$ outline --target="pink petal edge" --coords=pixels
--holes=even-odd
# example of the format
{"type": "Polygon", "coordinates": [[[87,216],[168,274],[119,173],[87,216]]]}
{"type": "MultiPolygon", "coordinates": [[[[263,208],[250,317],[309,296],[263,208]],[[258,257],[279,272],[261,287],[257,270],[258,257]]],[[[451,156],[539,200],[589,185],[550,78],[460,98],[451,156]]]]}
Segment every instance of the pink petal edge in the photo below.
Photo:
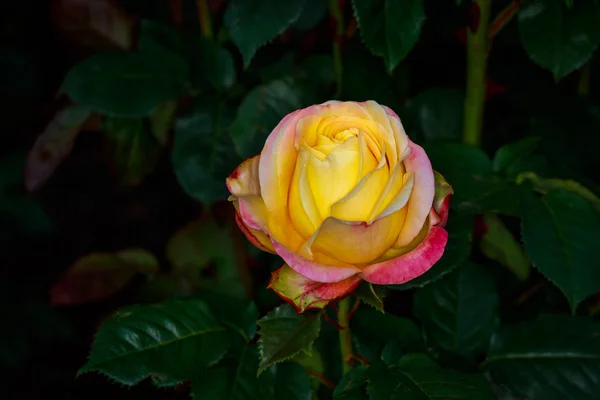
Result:
{"type": "Polygon", "coordinates": [[[307,259],[293,252],[286,247],[275,240],[271,239],[275,250],[278,255],[282,257],[285,262],[296,272],[314,281],[324,283],[332,283],[341,281],[359,273],[361,271],[357,268],[352,268],[326,265],[317,263],[307,259]]]}
{"type": "Polygon", "coordinates": [[[365,267],[360,275],[363,279],[371,283],[380,285],[397,284],[401,284],[411,280],[421,275],[427,271],[442,257],[448,238],[448,234],[446,230],[436,226],[432,226],[428,235],[423,242],[410,252],[393,259],[380,263],[365,267]]]}
{"type": "Polygon", "coordinates": [[[242,219],[237,211],[235,213],[235,220],[238,226],[242,232],[246,237],[254,246],[263,251],[271,253],[274,253],[273,249],[269,249],[259,241],[259,240],[251,231],[242,220],[242,219]]]}
{"type": "Polygon", "coordinates": [[[405,224],[400,234],[396,243],[397,247],[408,245],[420,231],[428,215],[435,196],[435,186],[434,175],[430,160],[422,147],[409,140],[409,145],[411,149],[411,155],[404,161],[407,172],[414,172],[414,184],[412,193],[408,202],[408,212],[405,224]]]}

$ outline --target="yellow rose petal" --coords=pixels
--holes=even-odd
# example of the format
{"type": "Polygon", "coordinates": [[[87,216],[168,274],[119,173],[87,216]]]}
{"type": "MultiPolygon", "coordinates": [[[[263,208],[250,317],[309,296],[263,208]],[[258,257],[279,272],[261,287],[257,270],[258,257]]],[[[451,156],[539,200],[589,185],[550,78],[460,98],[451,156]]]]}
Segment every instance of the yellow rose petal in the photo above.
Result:
{"type": "Polygon", "coordinates": [[[310,187],[314,196],[315,202],[322,219],[327,218],[330,214],[330,209],[331,205],[343,197],[356,185],[359,166],[359,145],[357,137],[353,137],[342,144],[336,147],[326,158],[322,159],[315,155],[315,149],[311,153],[312,157],[308,160],[307,171],[310,187]]]}
{"type": "Polygon", "coordinates": [[[331,216],[346,221],[367,221],[380,196],[387,184],[389,177],[389,170],[386,161],[385,148],[384,146],[382,156],[377,167],[366,175],[352,190],[349,194],[331,206],[331,216]]]}
{"type": "Polygon", "coordinates": [[[308,161],[311,156],[310,152],[306,149],[302,149],[299,154],[298,160],[290,188],[289,204],[290,210],[290,219],[302,237],[310,237],[318,228],[322,221],[315,203],[315,200],[308,181],[307,168],[308,161]]]}

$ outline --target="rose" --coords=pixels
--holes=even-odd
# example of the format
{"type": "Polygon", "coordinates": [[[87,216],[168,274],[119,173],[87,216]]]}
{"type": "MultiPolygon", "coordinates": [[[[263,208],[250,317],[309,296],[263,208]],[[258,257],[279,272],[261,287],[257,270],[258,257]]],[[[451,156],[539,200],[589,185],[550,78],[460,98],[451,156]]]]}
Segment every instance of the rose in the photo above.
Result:
{"type": "Polygon", "coordinates": [[[322,308],[331,301],[345,296],[352,292],[362,279],[373,284],[401,284],[422,275],[442,257],[448,234],[443,228],[447,219],[449,199],[453,192],[442,176],[433,170],[425,151],[408,138],[398,117],[392,110],[373,101],[361,103],[330,101],[290,113],[271,132],[260,154],[243,162],[229,177],[227,183],[236,212],[236,221],[249,240],[260,249],[280,255],[287,264],[273,273],[269,286],[300,312],[310,308],[322,308]]]}

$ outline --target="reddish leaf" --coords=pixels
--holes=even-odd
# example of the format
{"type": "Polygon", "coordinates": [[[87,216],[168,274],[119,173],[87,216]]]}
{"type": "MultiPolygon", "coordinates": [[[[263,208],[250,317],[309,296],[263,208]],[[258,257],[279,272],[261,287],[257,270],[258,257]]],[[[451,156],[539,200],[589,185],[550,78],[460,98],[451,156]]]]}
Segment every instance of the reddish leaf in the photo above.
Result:
{"type": "Polygon", "coordinates": [[[132,45],[133,20],[111,0],[52,0],[52,16],[55,26],[70,39],[83,46],[98,49],[109,47],[116,47],[128,50],[132,45]]]}
{"type": "Polygon", "coordinates": [[[74,105],[70,105],[56,114],[53,120],[49,123],[44,131],[37,139],[27,158],[25,169],[25,186],[27,190],[31,192],[41,188],[57,167],[67,155],[71,152],[75,139],[79,133],[82,126],[91,114],[91,110],[86,107],[74,105]]]}
{"type": "Polygon", "coordinates": [[[490,79],[487,79],[486,84],[486,101],[490,99],[494,96],[498,94],[503,93],[507,91],[507,88],[490,79]]]}
{"type": "Polygon", "coordinates": [[[100,300],[110,296],[122,289],[136,273],[141,272],[151,274],[158,272],[159,267],[158,262],[153,255],[142,249],[128,249],[117,253],[93,253],[79,259],[59,280],[50,290],[50,301],[52,305],[70,306],[100,300]]]}

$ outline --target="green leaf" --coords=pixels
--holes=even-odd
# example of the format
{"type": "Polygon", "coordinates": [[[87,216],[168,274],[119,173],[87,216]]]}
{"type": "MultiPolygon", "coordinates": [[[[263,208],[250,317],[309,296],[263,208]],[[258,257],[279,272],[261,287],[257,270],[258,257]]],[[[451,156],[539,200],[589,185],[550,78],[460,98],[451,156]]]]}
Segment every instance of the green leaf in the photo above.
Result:
{"type": "Polygon", "coordinates": [[[384,313],[384,304],[383,302],[385,294],[385,287],[378,285],[374,286],[370,283],[363,280],[353,294],[357,296],[358,299],[380,312],[384,313]]]}
{"type": "Polygon", "coordinates": [[[519,184],[527,180],[531,182],[534,190],[544,194],[554,190],[563,190],[577,195],[588,201],[597,212],[600,213],[600,199],[590,190],[575,180],[567,179],[547,179],[541,178],[531,171],[527,171],[519,174],[516,178],[516,182],[519,184]]]}
{"type": "Polygon", "coordinates": [[[538,399],[595,399],[600,390],[600,324],[586,317],[571,317],[563,315],[543,315],[535,320],[503,328],[493,337],[487,363],[495,382],[505,384],[516,394],[523,398],[538,399]]]}
{"type": "MultiPolygon", "coordinates": [[[[323,358],[320,352],[316,346],[312,347],[310,355],[302,352],[298,353],[298,354],[289,360],[300,365],[307,370],[310,370],[318,374],[323,375],[325,366],[324,368],[323,358]]],[[[324,383],[317,378],[313,376],[311,378],[312,382],[312,386],[315,390],[324,383]]]]}
{"type": "Polygon", "coordinates": [[[514,164],[529,156],[535,151],[539,143],[540,139],[539,137],[527,137],[518,141],[507,144],[501,147],[496,153],[493,160],[493,168],[494,172],[498,173],[506,171],[514,164]]]}
{"type": "Polygon", "coordinates": [[[366,398],[366,394],[364,388],[367,382],[368,367],[364,366],[359,366],[354,368],[344,375],[334,390],[333,397],[334,400],[355,400],[366,398]]]}
{"type": "Polygon", "coordinates": [[[480,239],[479,244],[480,249],[487,258],[494,260],[510,270],[518,279],[524,281],[529,277],[530,269],[530,262],[521,246],[519,242],[507,228],[499,217],[493,214],[485,213],[482,218],[487,229],[480,239]]]}
{"type": "Polygon", "coordinates": [[[191,395],[193,399],[200,400],[221,400],[225,399],[234,400],[264,400],[263,391],[268,388],[260,386],[256,373],[258,366],[258,352],[255,345],[246,345],[227,355],[217,366],[202,371],[197,378],[192,381],[191,386],[191,395]]]}
{"type": "Polygon", "coordinates": [[[320,321],[320,313],[305,313],[301,315],[297,314],[292,306],[286,304],[278,307],[259,320],[257,322],[261,329],[259,331],[260,338],[258,342],[260,353],[260,362],[258,373],[262,373],[267,367],[286,360],[302,352],[310,355],[313,343],[319,335],[321,322],[320,321]]]}
{"type": "Polygon", "coordinates": [[[342,83],[343,97],[357,101],[375,100],[379,103],[387,106],[394,110],[400,110],[400,104],[396,96],[397,92],[395,83],[386,71],[385,67],[379,58],[374,56],[360,44],[353,44],[349,42],[343,53],[343,70],[342,83]],[[366,82],[370,83],[367,85],[363,84],[366,82]],[[360,63],[355,61],[360,59],[360,63]]]}
{"type": "Polygon", "coordinates": [[[402,356],[403,352],[397,340],[392,340],[386,344],[382,351],[381,356],[381,360],[385,363],[389,365],[395,364],[402,356]]]}
{"type": "Polygon", "coordinates": [[[91,371],[98,371],[123,384],[134,385],[150,375],[155,383],[168,382],[173,383],[192,378],[205,368],[218,362],[226,353],[230,340],[223,327],[219,325],[208,306],[201,300],[173,301],[144,306],[136,305],[122,309],[102,325],[93,343],[88,362],[80,369],[79,374],[91,371]]]}
{"type": "Polygon", "coordinates": [[[258,49],[279,35],[299,18],[304,4],[304,0],[294,0],[273,2],[268,0],[232,0],[227,9],[224,16],[224,23],[229,32],[231,38],[242,54],[246,68],[258,49]]]}
{"type": "Polygon", "coordinates": [[[537,64],[553,73],[555,80],[560,80],[589,60],[600,42],[600,32],[597,28],[600,24],[600,11],[592,1],[576,1],[571,9],[565,9],[563,0],[532,0],[524,3],[521,7],[519,13],[519,26],[521,39],[525,49],[531,59],[537,64]]]}
{"type": "Polygon", "coordinates": [[[179,97],[185,92],[188,75],[188,67],[182,59],[177,57],[163,57],[151,52],[112,52],[96,54],[77,64],[69,71],[61,87],[61,91],[65,93],[74,101],[107,115],[121,117],[140,117],[149,115],[154,109],[167,100],[179,97]]]}
{"type": "Polygon", "coordinates": [[[445,228],[449,235],[447,244],[442,258],[430,269],[422,275],[412,280],[400,285],[387,285],[386,287],[396,290],[406,290],[425,286],[440,279],[442,277],[453,270],[466,261],[470,254],[471,248],[471,236],[474,221],[472,217],[453,214],[449,218],[445,228]]]}
{"type": "Polygon", "coordinates": [[[466,374],[451,370],[443,369],[425,355],[421,354],[410,354],[403,357],[398,364],[388,368],[380,368],[370,372],[367,389],[371,400],[418,400],[435,399],[490,400],[495,399],[493,392],[483,376],[475,374],[466,374]]]}
{"type": "Polygon", "coordinates": [[[262,82],[267,83],[273,80],[280,79],[283,77],[289,76],[290,72],[294,69],[295,61],[295,54],[292,52],[287,52],[280,58],[274,62],[268,65],[263,65],[257,66],[258,71],[262,82]]]}
{"type": "Polygon", "coordinates": [[[150,20],[146,19],[141,21],[140,28],[138,48],[145,52],[152,52],[156,53],[160,56],[167,57],[183,57],[185,54],[181,33],[174,27],[157,20],[150,20]]]}
{"type": "Polygon", "coordinates": [[[225,326],[229,327],[241,335],[246,342],[250,342],[255,335],[257,329],[257,325],[256,321],[259,317],[259,311],[254,301],[248,301],[218,292],[214,292],[205,290],[200,293],[199,297],[207,303],[215,314],[217,319],[225,326]]]}
{"type": "Polygon", "coordinates": [[[223,129],[222,121],[224,112],[222,105],[217,103],[210,106],[199,102],[190,113],[178,119],[175,125],[175,135],[171,157],[173,168],[179,182],[186,192],[196,200],[206,203],[210,203],[222,199],[226,199],[229,193],[225,184],[225,180],[228,176],[242,160],[235,153],[231,139],[227,131],[223,129]]]}
{"type": "Polygon", "coordinates": [[[283,399],[288,400],[312,400],[312,390],[310,380],[303,367],[294,363],[281,363],[283,364],[272,365],[269,369],[274,385],[274,391],[273,400],[283,399]]]}
{"type": "Polygon", "coordinates": [[[329,55],[322,55],[313,55],[306,58],[300,65],[300,69],[305,75],[306,80],[313,83],[316,83],[321,86],[325,86],[333,84],[335,80],[335,74],[333,57],[329,55]]]}
{"type": "Polygon", "coordinates": [[[471,175],[484,176],[492,173],[492,163],[488,156],[481,149],[458,143],[453,143],[441,142],[423,145],[432,163],[433,168],[441,173],[446,179],[450,183],[454,186],[453,180],[460,181],[460,176],[466,174],[471,175]]]}
{"type": "Polygon", "coordinates": [[[234,84],[236,80],[236,71],[233,57],[229,50],[218,46],[214,41],[201,37],[198,44],[198,54],[200,58],[200,69],[205,79],[218,91],[223,92],[231,88],[234,84]]]}
{"type": "Polygon", "coordinates": [[[477,356],[486,351],[490,339],[498,321],[498,294],[492,277],[482,266],[467,264],[454,271],[443,278],[417,291],[414,300],[414,313],[421,320],[425,334],[428,343],[447,353],[458,356],[467,360],[474,360],[477,356]]]}
{"type": "Polygon", "coordinates": [[[412,135],[418,135],[428,141],[435,140],[450,140],[454,141],[459,140],[462,134],[464,94],[461,90],[445,89],[436,88],[423,91],[408,101],[404,108],[406,118],[402,117],[407,131],[412,135]]]}
{"type": "Polygon", "coordinates": [[[120,181],[126,185],[137,185],[142,182],[146,175],[153,171],[159,156],[160,149],[159,144],[144,128],[143,119],[139,119],[108,117],[104,121],[103,126],[106,134],[112,148],[113,155],[119,174],[120,181]]]}
{"type": "Polygon", "coordinates": [[[476,214],[486,212],[497,212],[507,215],[518,216],[520,211],[518,205],[514,200],[518,195],[518,190],[514,183],[493,176],[492,163],[488,156],[480,149],[456,143],[427,143],[424,147],[432,163],[433,168],[441,173],[454,189],[455,193],[451,202],[452,207],[463,213],[476,214]]]}
{"type": "Polygon", "coordinates": [[[327,13],[328,9],[328,2],[321,0],[305,0],[305,4],[303,6],[302,11],[300,15],[294,24],[295,28],[302,31],[308,31],[314,27],[323,20],[327,13]]]}
{"type": "Polygon", "coordinates": [[[389,314],[383,314],[373,309],[359,308],[355,313],[350,323],[351,330],[359,344],[359,353],[370,360],[379,359],[383,349],[390,341],[395,339],[402,351],[416,351],[421,349],[423,345],[421,334],[415,323],[408,319],[399,317],[389,314]]]}
{"type": "Polygon", "coordinates": [[[600,243],[600,215],[583,198],[571,193],[556,191],[538,199],[525,184],[523,187],[521,200],[523,208],[523,213],[521,231],[526,251],[536,268],[551,281],[558,286],[568,299],[571,309],[575,310],[580,302],[591,295],[600,291],[600,270],[597,266],[598,243],[600,243]]]}
{"type": "Polygon", "coordinates": [[[423,0],[406,0],[401,2],[394,0],[353,0],[352,3],[361,33],[362,39],[370,50],[375,54],[384,57],[387,69],[391,72],[407,55],[416,43],[419,37],[422,25],[426,18],[424,9],[423,0]]]}
{"type": "Polygon", "coordinates": [[[238,109],[237,115],[230,128],[231,136],[238,154],[243,158],[248,158],[260,153],[269,134],[286,115],[302,107],[303,102],[298,89],[291,80],[276,80],[266,84],[257,86],[247,94],[238,109]]]}

